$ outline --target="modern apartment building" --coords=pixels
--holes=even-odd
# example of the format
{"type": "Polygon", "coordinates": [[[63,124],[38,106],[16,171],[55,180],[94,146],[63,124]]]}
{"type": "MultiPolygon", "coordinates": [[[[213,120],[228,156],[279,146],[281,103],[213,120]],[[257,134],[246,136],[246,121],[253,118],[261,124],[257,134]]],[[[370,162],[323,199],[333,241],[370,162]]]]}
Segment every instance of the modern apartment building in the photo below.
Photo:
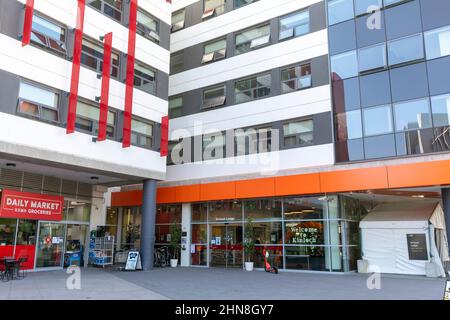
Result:
{"type": "Polygon", "coordinates": [[[0,256],[27,256],[28,268],[45,269],[63,266],[64,253],[75,247],[83,252],[86,264],[89,247],[89,231],[105,224],[106,214],[104,195],[108,187],[147,181],[149,188],[155,188],[155,181],[165,179],[166,165],[164,135],[167,128],[169,57],[171,13],[166,1],[134,0],[130,1],[116,0],[1,0],[0,6],[0,184],[2,191],[2,208],[0,214],[0,256]],[[36,206],[55,210],[35,210],[36,206]]]}
{"type": "MultiPolygon", "coordinates": [[[[67,26],[57,44],[65,38],[67,55],[48,53],[54,46],[46,34],[41,43],[22,46],[23,18],[19,24],[8,13],[1,23],[2,34],[14,51],[3,45],[7,59],[23,59],[42,68],[47,64],[37,57],[54,60],[49,76],[43,77],[27,64],[23,75],[18,73],[25,64],[0,66],[17,82],[16,88],[42,81],[43,88],[54,88],[61,97],[59,126],[21,117],[20,92],[11,99],[9,117],[62,132],[43,140],[53,148],[62,144],[69,154],[62,168],[80,168],[75,152],[79,152],[99,166],[83,162],[82,168],[89,173],[86,183],[97,186],[123,186],[113,190],[108,208],[96,225],[105,225],[106,231],[117,238],[117,250],[140,249],[146,269],[152,264],[153,247],[167,246],[171,242],[173,224],[181,228],[181,266],[242,267],[249,257],[244,251],[245,233],[251,217],[256,238],[256,254],[251,257],[257,268],[264,268],[263,249],[269,252],[271,263],[282,270],[349,272],[357,270],[357,260],[365,260],[375,265],[380,261],[371,260],[377,250],[392,253],[382,272],[424,274],[427,264],[435,262],[438,250],[441,265],[448,261],[446,221],[450,216],[450,146],[450,79],[446,71],[450,62],[450,5],[447,0],[183,0],[138,0],[135,76],[127,80],[132,34],[133,1],[86,1],[86,7],[77,110],[84,110],[84,103],[101,106],[103,81],[94,45],[102,47],[100,37],[113,32],[109,110],[115,112],[115,126],[108,125],[106,133],[115,132],[106,142],[94,138],[96,126],[86,133],[85,114],[76,116],[75,133],[67,135],[74,62],[72,52],[76,52],[75,20],[77,1],[71,0],[72,9],[52,0],[35,0],[35,12],[43,11],[42,19],[67,26]],[[395,230],[387,234],[359,228],[380,219],[395,230]],[[401,228],[399,221],[416,221],[421,219],[433,226],[423,231],[401,228]],[[90,147],[88,154],[71,145],[76,136],[90,147]],[[135,127],[128,141],[127,134],[130,100],[135,127]],[[165,117],[167,113],[169,117],[167,149],[165,117]],[[130,79],[134,84],[134,97],[129,97],[130,79]],[[107,180],[99,172],[116,178],[107,180]],[[36,58],[26,50],[40,53],[36,58]]],[[[8,8],[20,8],[26,18],[25,1],[7,0],[8,8]]],[[[46,159],[50,168],[59,161],[46,159]]],[[[47,110],[49,106],[42,102],[37,108],[47,110]]],[[[58,149],[51,157],[61,156],[58,149]]],[[[75,173],[75,182],[83,176],[75,173]]],[[[98,110],[93,120],[99,119],[98,110]]]]}

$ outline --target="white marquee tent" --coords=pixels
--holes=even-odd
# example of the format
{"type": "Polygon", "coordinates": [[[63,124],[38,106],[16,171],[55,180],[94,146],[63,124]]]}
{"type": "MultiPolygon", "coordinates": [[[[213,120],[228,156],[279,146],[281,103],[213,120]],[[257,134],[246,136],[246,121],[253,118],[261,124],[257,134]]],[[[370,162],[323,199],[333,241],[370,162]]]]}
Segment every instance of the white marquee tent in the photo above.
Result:
{"type": "Polygon", "coordinates": [[[360,223],[362,239],[362,258],[368,262],[369,272],[437,276],[446,276],[442,263],[449,260],[448,242],[446,236],[446,229],[443,210],[440,204],[436,202],[426,202],[411,201],[380,204],[374,208],[360,223]]]}

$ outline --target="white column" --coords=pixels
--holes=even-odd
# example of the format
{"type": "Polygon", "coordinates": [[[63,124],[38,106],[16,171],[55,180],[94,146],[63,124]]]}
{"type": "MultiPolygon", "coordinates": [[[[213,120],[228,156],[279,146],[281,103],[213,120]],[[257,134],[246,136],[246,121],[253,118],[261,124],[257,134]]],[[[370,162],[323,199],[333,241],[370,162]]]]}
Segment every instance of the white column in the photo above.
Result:
{"type": "Polygon", "coordinates": [[[191,203],[183,203],[182,206],[182,233],[181,264],[182,267],[187,267],[191,265],[191,256],[190,252],[191,238],[191,203]]]}
{"type": "Polygon", "coordinates": [[[101,226],[105,225],[106,219],[106,212],[107,208],[105,196],[108,190],[107,187],[101,186],[93,186],[92,196],[93,196],[92,200],[90,220],[90,230],[96,230],[97,226],[101,226]]]}

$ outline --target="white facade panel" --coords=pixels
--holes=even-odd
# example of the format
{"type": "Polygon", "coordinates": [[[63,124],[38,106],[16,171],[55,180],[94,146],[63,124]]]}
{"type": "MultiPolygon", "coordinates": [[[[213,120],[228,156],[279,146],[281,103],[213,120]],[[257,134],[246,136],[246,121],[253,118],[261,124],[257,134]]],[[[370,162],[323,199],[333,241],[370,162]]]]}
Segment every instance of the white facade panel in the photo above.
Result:
{"type": "Polygon", "coordinates": [[[324,112],[331,112],[332,107],[330,86],[327,85],[319,87],[300,91],[245,103],[235,105],[228,107],[195,114],[170,120],[170,126],[171,140],[176,140],[175,136],[180,137],[193,136],[199,129],[211,132],[217,132],[229,129],[244,128],[260,124],[301,117],[324,112]]]}
{"type": "Polygon", "coordinates": [[[299,62],[316,57],[328,54],[327,30],[322,30],[287,41],[283,42],[233,57],[171,76],[169,80],[169,96],[177,95],[184,92],[243,77],[287,65],[299,62]]]}
{"type": "Polygon", "coordinates": [[[197,180],[214,178],[219,179],[228,177],[249,176],[253,178],[275,176],[285,170],[325,166],[334,164],[334,148],[333,144],[320,145],[258,154],[192,163],[180,165],[168,166],[166,180],[168,182],[197,180]]]}
{"type": "MultiPolygon", "coordinates": [[[[0,69],[43,84],[48,86],[68,92],[70,91],[70,86],[72,63],[35,47],[31,46],[22,47],[20,42],[7,36],[0,34],[0,69]]],[[[157,122],[161,122],[161,117],[167,114],[168,105],[167,101],[161,99],[134,88],[133,109],[133,114],[157,122]]],[[[79,89],[79,96],[94,101],[96,96],[100,96],[101,90],[101,80],[97,79],[97,73],[87,68],[81,67],[79,89]]],[[[115,80],[111,79],[110,88],[110,96],[109,105],[114,108],[120,110],[124,110],[125,88],[125,84],[115,80]]]]}
{"type": "Polygon", "coordinates": [[[76,132],[67,136],[65,128],[50,125],[40,122],[0,112],[0,153],[17,155],[47,161],[105,171],[111,171],[118,174],[135,175],[150,178],[163,179],[166,166],[166,158],[161,156],[158,152],[135,147],[123,148],[120,143],[108,140],[101,142],[92,142],[92,135],[76,132]]]}
{"type": "Polygon", "coordinates": [[[249,5],[230,12],[177,32],[172,34],[171,45],[171,51],[175,52],[191,46],[209,41],[218,37],[244,29],[269,20],[275,17],[281,16],[309,6],[322,0],[261,0],[253,5],[249,5]]]}

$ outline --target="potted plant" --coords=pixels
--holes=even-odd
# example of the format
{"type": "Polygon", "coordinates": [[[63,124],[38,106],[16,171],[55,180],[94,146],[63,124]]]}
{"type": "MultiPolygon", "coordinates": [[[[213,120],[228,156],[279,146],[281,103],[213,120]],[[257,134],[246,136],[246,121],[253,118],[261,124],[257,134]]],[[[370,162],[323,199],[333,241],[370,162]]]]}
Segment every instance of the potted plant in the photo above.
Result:
{"type": "Polygon", "coordinates": [[[170,260],[171,267],[177,267],[181,245],[181,229],[179,225],[174,222],[172,222],[170,229],[171,238],[170,239],[170,243],[169,245],[171,249],[172,258],[170,260]]]}
{"type": "Polygon", "coordinates": [[[253,271],[254,266],[254,262],[252,261],[255,251],[255,235],[253,223],[253,220],[249,217],[247,220],[245,227],[244,242],[244,251],[246,258],[245,267],[246,271],[253,271]]]}

